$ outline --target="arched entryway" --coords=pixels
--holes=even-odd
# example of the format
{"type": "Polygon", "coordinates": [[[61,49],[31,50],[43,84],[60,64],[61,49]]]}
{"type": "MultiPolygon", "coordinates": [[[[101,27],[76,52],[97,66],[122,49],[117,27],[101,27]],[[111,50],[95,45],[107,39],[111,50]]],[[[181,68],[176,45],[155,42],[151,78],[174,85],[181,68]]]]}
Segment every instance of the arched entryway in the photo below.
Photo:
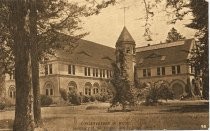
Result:
{"type": "Polygon", "coordinates": [[[176,99],[180,99],[181,97],[185,92],[185,85],[183,81],[179,80],[175,80],[171,82],[170,86],[174,93],[174,98],[176,99]]]}

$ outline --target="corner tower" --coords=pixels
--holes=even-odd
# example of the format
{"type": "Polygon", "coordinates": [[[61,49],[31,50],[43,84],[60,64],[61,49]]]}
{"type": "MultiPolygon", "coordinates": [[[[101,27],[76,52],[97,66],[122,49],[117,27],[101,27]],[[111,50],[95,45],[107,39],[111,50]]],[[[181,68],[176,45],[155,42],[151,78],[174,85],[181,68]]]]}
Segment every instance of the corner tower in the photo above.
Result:
{"type": "Polygon", "coordinates": [[[128,80],[132,83],[134,83],[134,74],[135,58],[135,47],[136,45],[134,40],[128,31],[126,27],[124,27],[116,43],[116,62],[118,66],[120,66],[119,59],[120,51],[123,52],[125,60],[126,66],[126,72],[128,76],[127,75],[128,80]]]}

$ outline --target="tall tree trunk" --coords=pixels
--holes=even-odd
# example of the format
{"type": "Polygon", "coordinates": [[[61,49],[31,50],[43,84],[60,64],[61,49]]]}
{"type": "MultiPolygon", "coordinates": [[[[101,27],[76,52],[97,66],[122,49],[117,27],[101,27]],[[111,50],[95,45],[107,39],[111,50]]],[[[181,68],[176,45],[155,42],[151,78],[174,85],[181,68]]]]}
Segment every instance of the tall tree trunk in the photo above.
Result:
{"type": "Polygon", "coordinates": [[[26,30],[27,26],[26,27],[27,11],[27,5],[26,1],[22,0],[12,0],[12,7],[11,24],[14,28],[13,27],[14,42],[14,46],[15,66],[15,74],[16,94],[16,99],[15,118],[13,128],[14,131],[30,131],[34,130],[33,123],[31,108],[31,103],[32,105],[30,92],[31,90],[31,71],[30,56],[30,52],[28,38],[26,30]]]}
{"type": "Polygon", "coordinates": [[[32,73],[32,81],[33,91],[34,101],[33,105],[34,117],[35,126],[38,127],[40,127],[42,124],[41,115],[41,111],[40,94],[39,76],[39,67],[38,52],[37,29],[37,13],[36,0],[30,0],[30,13],[29,17],[30,25],[30,35],[31,51],[31,55],[32,73]]]}

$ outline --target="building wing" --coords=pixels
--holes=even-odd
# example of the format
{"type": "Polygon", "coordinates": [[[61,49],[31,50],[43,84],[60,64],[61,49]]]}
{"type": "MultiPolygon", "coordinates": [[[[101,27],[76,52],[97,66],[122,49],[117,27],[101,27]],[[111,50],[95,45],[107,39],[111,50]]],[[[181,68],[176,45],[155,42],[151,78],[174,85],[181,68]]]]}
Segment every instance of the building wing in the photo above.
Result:
{"type": "MultiPolygon", "coordinates": [[[[93,66],[105,68],[110,68],[112,67],[112,63],[115,62],[115,49],[110,47],[99,44],[85,40],[81,39],[74,43],[75,47],[72,51],[68,51],[68,46],[67,42],[65,43],[64,43],[67,50],[61,49],[56,50],[56,59],[59,60],[69,62],[73,64],[77,64],[89,66],[93,66]]],[[[70,37],[65,35],[64,35],[64,37],[70,37]]]]}
{"type": "Polygon", "coordinates": [[[143,68],[147,67],[156,66],[170,65],[175,64],[186,63],[189,55],[189,52],[192,47],[194,40],[195,39],[188,39],[186,40],[169,43],[166,43],[148,46],[142,47],[140,47],[136,49],[137,53],[136,54],[136,58],[137,66],[143,68]]]}

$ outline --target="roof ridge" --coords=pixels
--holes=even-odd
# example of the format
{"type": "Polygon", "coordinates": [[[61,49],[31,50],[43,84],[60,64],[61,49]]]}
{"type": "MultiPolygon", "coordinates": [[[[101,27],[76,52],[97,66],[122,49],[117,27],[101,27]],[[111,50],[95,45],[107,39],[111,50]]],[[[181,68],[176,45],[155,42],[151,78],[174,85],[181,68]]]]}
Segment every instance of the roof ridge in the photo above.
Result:
{"type": "Polygon", "coordinates": [[[109,48],[116,50],[115,49],[115,48],[105,45],[91,41],[84,39],[79,39],[87,42],[90,42],[94,44],[95,44],[109,48]]]}
{"type": "MultiPolygon", "coordinates": [[[[189,39],[179,40],[172,42],[167,43],[165,42],[166,43],[161,43],[149,45],[150,46],[155,46],[163,44],[170,44],[182,41],[193,40],[195,38],[187,38],[189,39]]],[[[147,46],[135,47],[137,48],[141,48],[148,47],[148,44],[147,46]]]]}
{"type": "MultiPolygon", "coordinates": [[[[115,49],[115,48],[102,44],[91,41],[87,40],[83,38],[78,38],[78,42],[80,40],[93,43],[94,44],[95,44],[106,47],[113,49],[115,49]]],[[[60,34],[58,35],[63,35],[67,37],[73,37],[75,36],[70,36],[70,35],[63,33],[65,32],[60,32],[56,31],[56,33],[60,34]]]]}
{"type": "Polygon", "coordinates": [[[173,42],[167,43],[163,43],[151,45],[147,46],[139,47],[136,48],[136,52],[144,51],[151,50],[159,49],[164,48],[168,48],[176,46],[184,45],[186,42],[187,41],[192,40],[195,38],[191,38],[189,39],[181,40],[173,42]]]}

